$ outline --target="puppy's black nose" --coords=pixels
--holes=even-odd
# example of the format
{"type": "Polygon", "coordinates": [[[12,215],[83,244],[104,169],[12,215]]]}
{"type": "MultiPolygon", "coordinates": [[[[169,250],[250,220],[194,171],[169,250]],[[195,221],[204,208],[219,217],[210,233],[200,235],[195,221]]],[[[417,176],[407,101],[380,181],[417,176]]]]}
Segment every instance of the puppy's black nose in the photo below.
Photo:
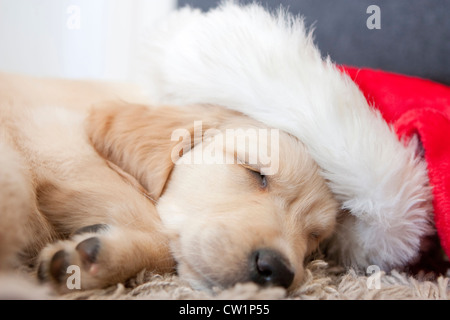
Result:
{"type": "Polygon", "coordinates": [[[294,278],[294,273],[291,269],[286,259],[278,252],[268,249],[262,249],[252,252],[250,259],[250,280],[258,284],[265,286],[280,286],[287,288],[290,286],[294,278]]]}

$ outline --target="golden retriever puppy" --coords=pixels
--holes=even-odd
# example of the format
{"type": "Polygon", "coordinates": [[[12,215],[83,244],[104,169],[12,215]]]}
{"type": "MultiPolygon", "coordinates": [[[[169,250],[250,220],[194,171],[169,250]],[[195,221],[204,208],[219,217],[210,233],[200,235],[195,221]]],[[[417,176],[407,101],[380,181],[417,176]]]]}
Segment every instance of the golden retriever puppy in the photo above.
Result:
{"type": "Polygon", "coordinates": [[[71,290],[68,281],[72,271],[79,269],[81,289],[100,287],[124,281],[144,268],[158,272],[170,272],[175,270],[195,288],[227,287],[239,282],[253,281],[261,285],[274,285],[292,288],[302,281],[304,259],[317,248],[319,243],[333,232],[338,206],[314,162],[301,142],[289,134],[273,129],[237,112],[211,105],[195,105],[181,108],[166,106],[155,107],[124,102],[119,99],[136,96],[117,93],[105,84],[74,81],[43,80],[0,75],[0,150],[0,267],[5,270],[26,262],[34,265],[41,280],[53,282],[60,291],[71,290]],[[114,102],[96,103],[116,98],[114,102]]]}

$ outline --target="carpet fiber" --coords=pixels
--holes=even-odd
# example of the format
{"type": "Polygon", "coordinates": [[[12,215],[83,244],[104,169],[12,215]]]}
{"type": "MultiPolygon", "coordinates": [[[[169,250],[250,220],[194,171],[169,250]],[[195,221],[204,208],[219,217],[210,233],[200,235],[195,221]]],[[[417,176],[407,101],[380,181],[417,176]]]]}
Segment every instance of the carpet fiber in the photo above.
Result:
{"type": "Polygon", "coordinates": [[[57,294],[47,285],[38,284],[35,277],[30,277],[28,272],[0,274],[0,300],[9,299],[26,299],[39,300],[46,299],[69,300],[211,300],[278,300],[282,299],[317,300],[422,300],[450,300],[450,269],[446,271],[446,276],[436,276],[432,273],[418,272],[413,276],[397,271],[392,271],[388,273],[370,271],[367,275],[351,269],[347,271],[341,267],[333,266],[323,260],[318,259],[308,263],[305,269],[305,282],[298,288],[290,293],[281,288],[261,288],[252,283],[238,284],[231,288],[224,290],[213,290],[213,292],[195,291],[175,274],[159,275],[143,270],[126,282],[113,285],[103,289],[88,290],[84,291],[77,290],[61,295],[57,294]]]}
{"type": "Polygon", "coordinates": [[[262,289],[253,284],[239,284],[227,290],[217,290],[212,293],[196,291],[192,289],[175,275],[155,275],[144,270],[125,284],[119,284],[103,289],[84,291],[76,291],[57,297],[61,299],[207,299],[218,299],[222,300],[245,299],[337,299],[362,299],[366,300],[387,299],[391,300],[410,299],[443,299],[448,300],[450,296],[450,285],[448,275],[436,277],[421,273],[413,277],[399,272],[393,271],[388,274],[382,272],[365,275],[359,274],[353,270],[344,271],[342,268],[329,266],[324,260],[316,260],[307,264],[305,282],[301,287],[289,293],[280,288],[270,288],[262,289]]]}

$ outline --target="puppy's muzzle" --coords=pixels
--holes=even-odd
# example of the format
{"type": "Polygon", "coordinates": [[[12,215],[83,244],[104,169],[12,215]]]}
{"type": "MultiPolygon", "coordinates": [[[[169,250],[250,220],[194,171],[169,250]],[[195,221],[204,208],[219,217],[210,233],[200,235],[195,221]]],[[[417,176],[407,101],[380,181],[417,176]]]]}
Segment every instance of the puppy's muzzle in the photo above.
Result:
{"type": "Polygon", "coordinates": [[[262,249],[252,252],[250,258],[250,280],[262,286],[280,286],[286,288],[290,286],[294,278],[294,273],[289,265],[288,261],[279,253],[273,250],[267,249],[262,249]]]}

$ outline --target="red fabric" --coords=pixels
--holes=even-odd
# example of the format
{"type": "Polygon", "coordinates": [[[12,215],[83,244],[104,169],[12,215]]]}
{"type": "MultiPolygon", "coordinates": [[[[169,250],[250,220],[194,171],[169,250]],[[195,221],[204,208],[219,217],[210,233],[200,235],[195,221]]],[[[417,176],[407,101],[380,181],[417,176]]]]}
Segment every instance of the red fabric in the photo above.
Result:
{"type": "Polygon", "coordinates": [[[359,69],[347,66],[342,68],[362,90],[369,103],[380,110],[385,120],[394,126],[399,137],[409,137],[413,134],[419,134],[425,152],[424,157],[427,162],[429,179],[433,189],[434,203],[433,201],[436,227],[442,246],[448,257],[450,257],[450,87],[433,82],[428,80],[375,70],[367,69],[359,69]]]}

